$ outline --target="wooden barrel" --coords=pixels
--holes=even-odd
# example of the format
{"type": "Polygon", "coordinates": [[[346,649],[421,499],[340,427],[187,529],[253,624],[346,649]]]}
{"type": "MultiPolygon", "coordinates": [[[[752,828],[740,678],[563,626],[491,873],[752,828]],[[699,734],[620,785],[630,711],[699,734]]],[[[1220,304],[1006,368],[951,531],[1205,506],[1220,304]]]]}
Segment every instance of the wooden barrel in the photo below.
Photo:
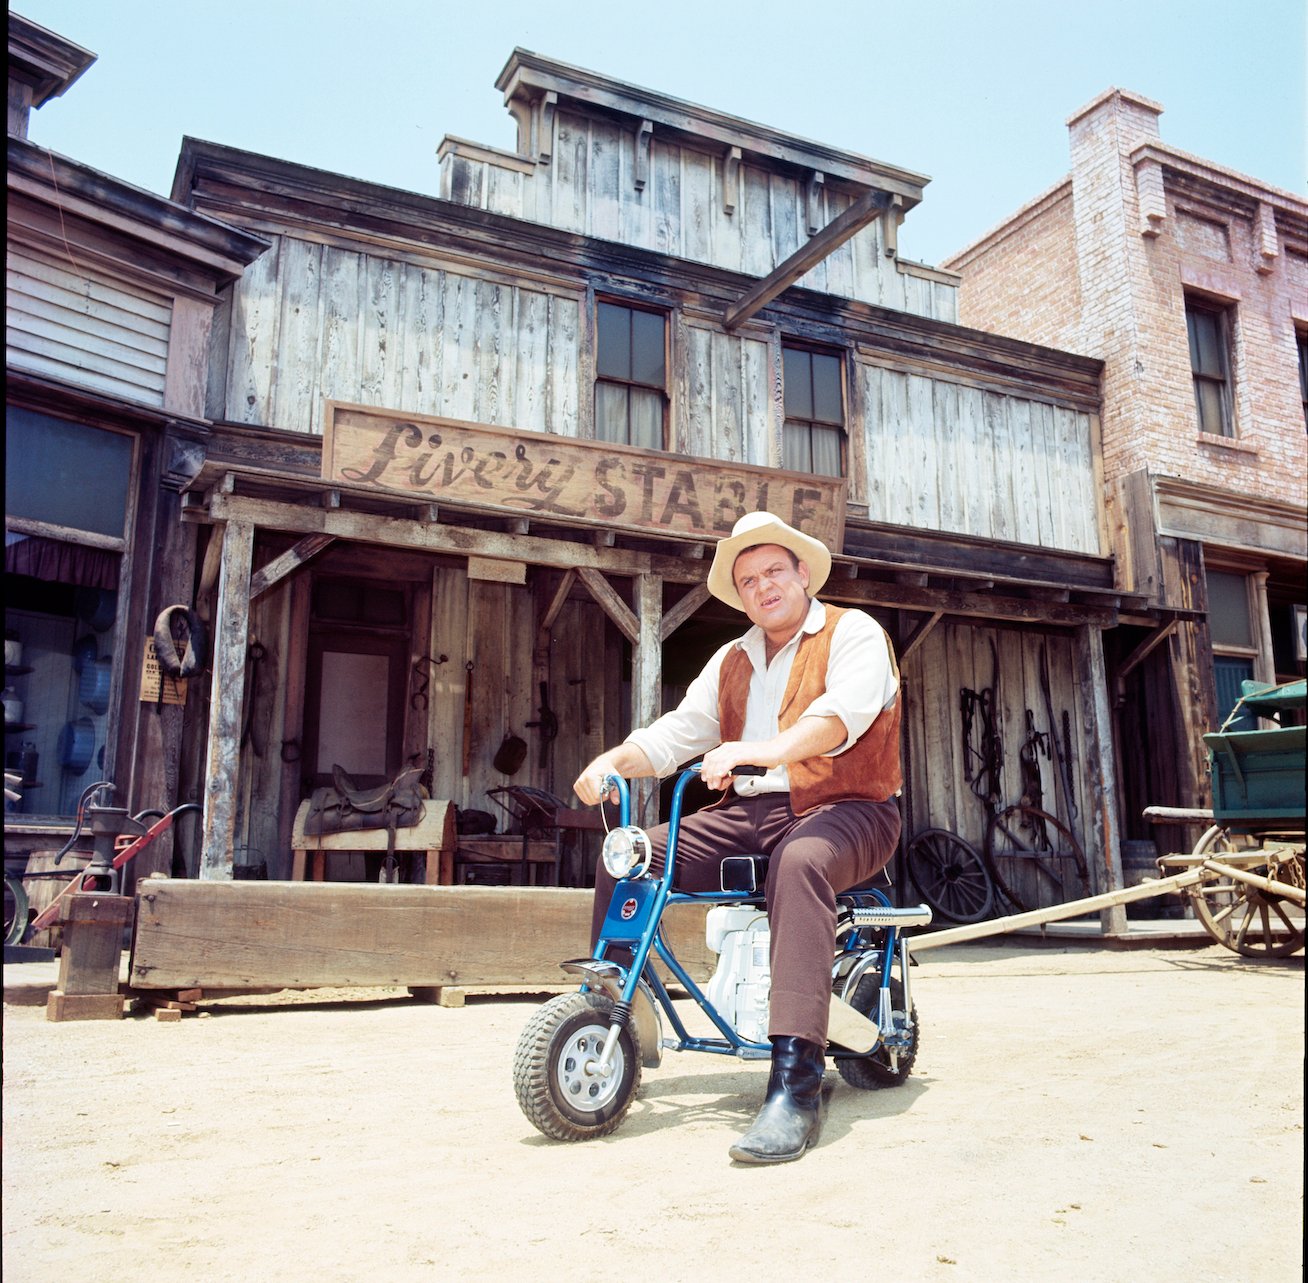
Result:
{"type": "MultiPolygon", "coordinates": [[[[29,896],[29,917],[33,920],[58,897],[78,870],[85,868],[90,862],[90,856],[73,852],[66,853],[59,863],[55,863],[56,850],[30,853],[23,878],[23,884],[29,896]],[[30,875],[56,872],[56,877],[36,877],[30,875]]],[[[28,933],[23,944],[59,950],[62,943],[62,929],[57,925],[28,933]]]]}

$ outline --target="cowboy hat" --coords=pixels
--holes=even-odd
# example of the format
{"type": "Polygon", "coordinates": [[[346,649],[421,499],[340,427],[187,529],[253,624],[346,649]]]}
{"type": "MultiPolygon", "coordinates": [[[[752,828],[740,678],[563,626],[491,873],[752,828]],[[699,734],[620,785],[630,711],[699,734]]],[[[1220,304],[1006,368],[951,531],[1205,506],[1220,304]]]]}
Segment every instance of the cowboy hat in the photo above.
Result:
{"type": "Polygon", "coordinates": [[[734,583],[733,568],[737,557],[746,550],[761,545],[778,545],[791,551],[807,566],[809,573],[808,594],[816,594],[826,582],[831,570],[831,553],[820,541],[793,528],[769,512],[753,512],[742,516],[735,524],[731,534],[718,542],[707,580],[707,587],[715,597],[740,611],[746,609],[734,583]]]}

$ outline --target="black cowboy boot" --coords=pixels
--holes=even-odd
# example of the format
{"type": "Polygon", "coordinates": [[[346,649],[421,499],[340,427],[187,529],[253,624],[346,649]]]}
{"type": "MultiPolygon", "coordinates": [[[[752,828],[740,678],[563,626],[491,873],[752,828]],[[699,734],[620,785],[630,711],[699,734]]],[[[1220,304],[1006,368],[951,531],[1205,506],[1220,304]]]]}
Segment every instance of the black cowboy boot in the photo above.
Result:
{"type": "Polygon", "coordinates": [[[741,1163],[764,1164],[791,1161],[802,1157],[808,1147],[816,1143],[820,1127],[821,1091],[825,1067],[823,1046],[793,1036],[773,1036],[771,1071],[765,1101],[753,1125],[729,1151],[731,1158],[741,1163]]]}

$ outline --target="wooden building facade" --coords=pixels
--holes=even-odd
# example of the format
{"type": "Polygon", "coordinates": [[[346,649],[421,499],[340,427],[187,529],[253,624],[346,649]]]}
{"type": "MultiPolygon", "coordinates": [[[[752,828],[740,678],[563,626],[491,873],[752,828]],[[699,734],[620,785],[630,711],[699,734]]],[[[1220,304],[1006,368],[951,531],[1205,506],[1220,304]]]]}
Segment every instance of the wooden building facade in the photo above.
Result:
{"type": "MultiPolygon", "coordinates": [[[[140,750],[150,778],[169,781],[169,801],[204,800],[203,822],[180,838],[188,873],[223,879],[244,863],[287,878],[295,809],[333,764],[378,779],[407,762],[428,766],[432,796],[494,813],[490,790],[517,783],[563,795],[590,756],[673,703],[706,657],[745,623],[702,587],[713,545],[741,512],[764,505],[832,540],[837,560],[823,599],[869,609],[895,639],[905,682],[906,834],[943,826],[980,845],[988,804],[1055,798],[1092,859],[1092,890],[1120,881],[1113,731],[1102,634],[1122,624],[1153,628],[1158,619],[1115,585],[1100,476],[1100,362],[958,326],[952,276],[899,258],[898,225],[922,198],[924,177],[517,50],[498,81],[520,132],[513,154],[449,138],[442,144],[439,197],[400,191],[211,143],[185,140],[170,204],[259,248],[219,294],[209,343],[200,448],[180,485],[171,594],[211,621],[213,664],[191,687],[176,735],[140,750]],[[1040,746],[1052,732],[1071,771],[1068,790],[1040,746]],[[510,774],[498,749],[517,735],[529,752],[510,774]]],[[[362,862],[341,862],[332,877],[364,877],[362,862]]]]}

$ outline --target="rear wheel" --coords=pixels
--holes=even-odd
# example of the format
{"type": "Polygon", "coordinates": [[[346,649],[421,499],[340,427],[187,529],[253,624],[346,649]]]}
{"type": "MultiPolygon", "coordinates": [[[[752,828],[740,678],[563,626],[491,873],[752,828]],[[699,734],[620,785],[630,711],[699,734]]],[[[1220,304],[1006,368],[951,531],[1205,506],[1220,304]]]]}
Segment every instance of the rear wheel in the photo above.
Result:
{"type": "MultiPolygon", "coordinates": [[[[895,1029],[907,1035],[907,1044],[898,1050],[898,1057],[892,1058],[883,1041],[866,1056],[854,1058],[845,1057],[837,1058],[835,1063],[840,1076],[853,1087],[868,1090],[902,1085],[909,1076],[918,1054],[920,1032],[915,1005],[909,1013],[904,1010],[903,987],[899,979],[892,976],[889,985],[892,1023],[895,1029]]],[[[853,994],[845,1000],[860,1013],[877,1023],[880,992],[880,976],[874,973],[865,975],[858,981],[853,994]]]]}
{"type": "Polygon", "coordinates": [[[639,1088],[642,1062],[640,1040],[633,1023],[621,1030],[608,1069],[599,1070],[599,1057],[607,1037],[614,1005],[610,998],[591,992],[574,992],[548,1000],[529,1021],[519,1039],[514,1064],[514,1086],[519,1105],[533,1126],[552,1139],[571,1141],[597,1138],[613,1132],[625,1117],[639,1088]]]}
{"type": "MultiPolygon", "coordinates": [[[[1216,942],[1248,958],[1286,957],[1305,947],[1304,910],[1293,901],[1229,877],[1221,877],[1190,888],[1189,895],[1195,914],[1216,942]]],[[[1252,837],[1231,833],[1219,824],[1206,831],[1192,854],[1220,861],[1226,859],[1243,871],[1302,888],[1304,884],[1303,849],[1266,843],[1263,847],[1252,837]]]]}

